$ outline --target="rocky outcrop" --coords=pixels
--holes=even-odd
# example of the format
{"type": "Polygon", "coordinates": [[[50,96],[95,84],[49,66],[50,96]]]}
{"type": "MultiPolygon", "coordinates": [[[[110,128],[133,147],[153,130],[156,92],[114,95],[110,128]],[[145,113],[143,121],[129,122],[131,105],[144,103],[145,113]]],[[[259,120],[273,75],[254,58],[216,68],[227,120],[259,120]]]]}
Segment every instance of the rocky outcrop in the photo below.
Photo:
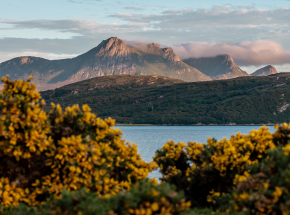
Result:
{"type": "Polygon", "coordinates": [[[269,65],[267,66],[262,68],[258,70],[251,74],[253,76],[266,76],[274,74],[277,74],[278,73],[275,67],[271,65],[269,65]]]}
{"type": "Polygon", "coordinates": [[[182,61],[189,65],[197,69],[210,77],[215,80],[223,79],[227,79],[234,78],[242,76],[248,76],[249,74],[241,69],[240,68],[240,67],[235,64],[234,61],[230,55],[224,54],[226,55],[219,55],[214,57],[192,58],[187,59],[182,61]]]}
{"type": "Polygon", "coordinates": [[[151,44],[147,44],[145,49],[140,47],[140,49],[137,49],[139,48],[135,46],[135,50],[136,48],[137,50],[156,55],[159,55],[172,62],[177,62],[181,61],[179,57],[176,55],[171,47],[163,48],[161,48],[160,44],[152,43],[151,44]]]}

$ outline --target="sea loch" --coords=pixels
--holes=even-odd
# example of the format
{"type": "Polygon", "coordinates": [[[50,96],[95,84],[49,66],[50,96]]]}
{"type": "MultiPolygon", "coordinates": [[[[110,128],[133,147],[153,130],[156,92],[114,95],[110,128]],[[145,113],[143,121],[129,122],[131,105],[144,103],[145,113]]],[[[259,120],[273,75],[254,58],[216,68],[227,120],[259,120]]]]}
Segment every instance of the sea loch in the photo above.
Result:
{"type": "MultiPolygon", "coordinates": [[[[208,136],[219,140],[225,137],[228,139],[230,136],[235,134],[239,132],[242,134],[248,134],[252,129],[258,130],[260,126],[117,126],[123,133],[123,139],[131,143],[138,145],[138,153],[140,153],[142,158],[147,162],[152,161],[152,157],[154,157],[156,150],[160,149],[167,141],[173,140],[177,143],[178,142],[182,142],[187,143],[188,141],[195,142],[206,143],[208,136]]],[[[159,178],[161,176],[156,172],[154,172],[149,175],[149,177],[155,177],[159,178]]],[[[273,133],[275,129],[272,126],[268,126],[269,130],[273,133]]]]}

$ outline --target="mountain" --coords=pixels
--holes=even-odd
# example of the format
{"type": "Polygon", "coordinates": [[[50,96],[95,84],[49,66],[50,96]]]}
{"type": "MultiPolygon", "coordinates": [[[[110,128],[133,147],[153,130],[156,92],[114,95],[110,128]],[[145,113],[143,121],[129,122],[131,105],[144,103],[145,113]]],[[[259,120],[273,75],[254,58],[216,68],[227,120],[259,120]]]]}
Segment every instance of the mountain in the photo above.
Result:
{"type": "Polygon", "coordinates": [[[197,69],[208,76],[209,76],[214,80],[227,79],[234,78],[242,76],[248,76],[250,75],[246,72],[240,69],[234,62],[231,56],[230,56],[226,54],[224,55],[218,55],[214,57],[192,58],[187,59],[182,61],[189,65],[197,69]]]}
{"type": "Polygon", "coordinates": [[[219,80],[208,82],[185,82],[164,77],[154,76],[146,76],[124,75],[100,77],[75,83],[53,90],[44,91],[40,93],[48,105],[50,102],[59,103],[64,107],[75,104],[89,104],[93,112],[102,118],[111,117],[116,119],[117,123],[150,124],[233,124],[255,124],[278,123],[290,121],[290,73],[278,73],[278,74],[267,76],[248,76],[225,80],[219,80]]]}
{"type": "Polygon", "coordinates": [[[267,65],[269,66],[264,67],[260,69],[259,69],[250,75],[255,76],[266,76],[274,74],[277,74],[278,73],[276,69],[276,68],[271,65],[267,65]]]}
{"type": "Polygon", "coordinates": [[[121,74],[148,75],[159,75],[193,82],[198,81],[208,81],[212,79],[196,69],[188,65],[181,61],[171,48],[163,48],[158,44],[153,43],[137,48],[127,46],[124,41],[116,37],[112,37],[101,42],[98,46],[83,54],[71,59],[55,60],[47,60],[42,58],[32,57],[18,57],[0,64],[0,76],[6,76],[8,73],[12,79],[26,79],[31,75],[35,76],[33,81],[38,85],[39,90],[53,89],[61,86],[79,81],[96,77],[121,74]]]}

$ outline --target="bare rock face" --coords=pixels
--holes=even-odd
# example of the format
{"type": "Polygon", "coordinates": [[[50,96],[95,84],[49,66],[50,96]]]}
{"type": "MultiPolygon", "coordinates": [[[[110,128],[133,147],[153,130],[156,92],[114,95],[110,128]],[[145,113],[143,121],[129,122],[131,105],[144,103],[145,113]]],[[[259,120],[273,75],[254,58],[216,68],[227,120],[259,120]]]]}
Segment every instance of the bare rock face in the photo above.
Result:
{"type": "Polygon", "coordinates": [[[132,48],[137,50],[141,52],[148,53],[146,54],[158,55],[163,57],[166,59],[171,61],[172,62],[177,62],[181,61],[179,57],[176,55],[171,47],[163,48],[161,48],[161,45],[156,43],[149,43],[151,44],[147,44],[144,48],[143,46],[137,47],[132,47],[132,48]]]}
{"type": "Polygon", "coordinates": [[[22,65],[24,64],[28,64],[33,63],[33,60],[27,57],[20,57],[20,61],[22,65]]]}
{"type": "Polygon", "coordinates": [[[129,47],[125,44],[125,42],[121,40],[116,37],[112,37],[108,39],[103,41],[102,42],[97,48],[98,51],[96,55],[98,56],[113,57],[119,57],[126,56],[132,53],[132,52],[129,47]]]}
{"type": "Polygon", "coordinates": [[[112,75],[158,75],[188,81],[208,81],[212,79],[195,68],[194,68],[182,62],[178,56],[173,52],[172,48],[162,48],[159,44],[153,43],[140,47],[128,47],[123,40],[116,37],[112,37],[103,41],[96,47],[83,54],[71,59],[55,60],[50,60],[34,57],[25,57],[15,58],[0,64],[0,77],[8,75],[13,79],[28,79],[30,74],[34,76],[34,81],[38,86],[38,90],[44,90],[57,88],[68,84],[96,77],[112,75]]]}
{"type": "Polygon", "coordinates": [[[158,52],[162,49],[160,44],[154,43],[150,43],[152,44],[148,44],[147,47],[148,51],[151,52],[158,52]]]}
{"type": "Polygon", "coordinates": [[[187,59],[183,61],[187,64],[197,69],[205,74],[209,76],[214,80],[226,79],[239,77],[242,76],[246,76],[250,75],[238,67],[235,63],[233,59],[230,55],[224,54],[226,55],[218,55],[214,57],[192,58],[187,59]]]}
{"type": "Polygon", "coordinates": [[[262,68],[258,70],[251,74],[253,76],[266,76],[274,74],[277,74],[278,73],[276,69],[276,68],[271,65],[269,65],[267,66],[262,68]]]}
{"type": "Polygon", "coordinates": [[[166,48],[162,49],[162,53],[165,58],[173,62],[176,62],[181,61],[179,57],[176,55],[171,47],[166,48]]]}

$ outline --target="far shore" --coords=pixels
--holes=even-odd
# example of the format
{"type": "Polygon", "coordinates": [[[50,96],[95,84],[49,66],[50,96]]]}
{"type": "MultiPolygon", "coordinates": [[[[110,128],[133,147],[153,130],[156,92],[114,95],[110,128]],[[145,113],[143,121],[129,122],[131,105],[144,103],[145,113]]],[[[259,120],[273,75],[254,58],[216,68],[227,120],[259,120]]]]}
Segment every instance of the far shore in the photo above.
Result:
{"type": "Polygon", "coordinates": [[[232,124],[234,123],[226,124],[124,124],[116,123],[115,126],[265,126],[273,126],[282,123],[270,124],[232,124]]]}

